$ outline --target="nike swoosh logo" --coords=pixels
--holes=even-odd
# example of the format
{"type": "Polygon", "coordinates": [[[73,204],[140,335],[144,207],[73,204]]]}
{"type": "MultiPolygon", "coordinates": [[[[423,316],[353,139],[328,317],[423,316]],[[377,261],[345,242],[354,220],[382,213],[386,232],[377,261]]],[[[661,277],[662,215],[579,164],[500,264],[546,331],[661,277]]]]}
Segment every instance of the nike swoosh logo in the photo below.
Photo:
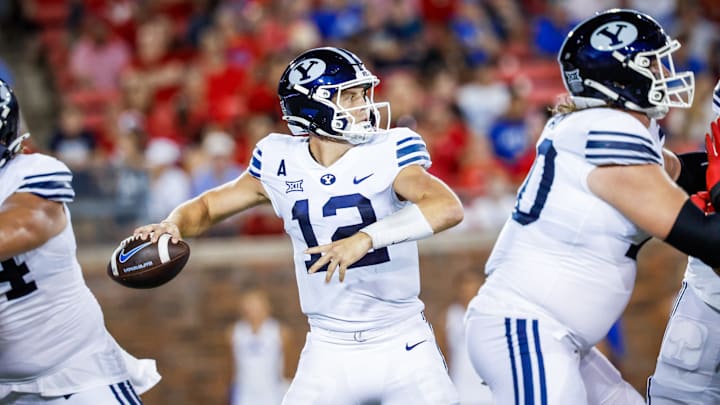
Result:
{"type": "Polygon", "coordinates": [[[125,253],[123,248],[119,255],[119,261],[120,263],[124,263],[132,257],[136,253],[152,243],[153,242],[149,241],[147,242],[142,244],[125,253]]]}
{"type": "Polygon", "coordinates": [[[353,178],[353,184],[357,185],[358,184],[362,182],[367,179],[373,175],[375,174],[373,173],[372,173],[368,175],[359,179],[356,177],[353,178]]]}
{"type": "Polygon", "coordinates": [[[412,345],[409,345],[407,342],[405,347],[406,351],[409,351],[413,349],[419,345],[427,341],[428,340],[423,340],[421,341],[416,343],[412,345]]]}

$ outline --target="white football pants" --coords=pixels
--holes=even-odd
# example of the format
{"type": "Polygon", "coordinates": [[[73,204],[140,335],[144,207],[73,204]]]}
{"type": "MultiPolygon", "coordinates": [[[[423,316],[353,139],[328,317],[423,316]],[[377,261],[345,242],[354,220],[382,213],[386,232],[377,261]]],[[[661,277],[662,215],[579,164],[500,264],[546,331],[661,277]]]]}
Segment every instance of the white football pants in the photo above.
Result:
{"type": "Polygon", "coordinates": [[[641,405],[646,403],[641,395],[623,379],[618,371],[596,347],[583,354],[561,329],[546,326],[544,321],[535,319],[522,319],[475,313],[469,316],[466,326],[468,351],[475,370],[489,386],[496,404],[537,405],[641,405]]]}
{"type": "Polygon", "coordinates": [[[681,404],[694,405],[720,404],[720,312],[708,305],[695,294],[694,290],[683,283],[665,332],[654,374],[648,379],[648,405],[677,405],[681,404]]]}
{"type": "Polygon", "coordinates": [[[142,402],[129,381],[125,381],[118,383],[94,388],[78,392],[67,396],[51,397],[43,397],[36,393],[18,393],[14,392],[0,401],[0,405],[105,405],[142,405],[142,402]]]}
{"type": "Polygon", "coordinates": [[[431,327],[419,313],[411,319],[383,329],[353,332],[337,332],[314,328],[308,333],[296,374],[283,401],[283,405],[368,405],[372,404],[393,405],[442,405],[459,404],[458,395],[448,375],[444,360],[439,350],[431,327]]]}

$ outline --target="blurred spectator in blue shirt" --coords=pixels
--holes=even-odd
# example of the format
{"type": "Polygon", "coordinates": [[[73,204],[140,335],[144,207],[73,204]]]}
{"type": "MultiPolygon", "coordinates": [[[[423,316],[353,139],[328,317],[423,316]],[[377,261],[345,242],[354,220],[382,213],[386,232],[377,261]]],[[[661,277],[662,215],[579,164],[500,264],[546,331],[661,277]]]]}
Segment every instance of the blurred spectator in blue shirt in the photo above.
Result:
{"type": "Polygon", "coordinates": [[[241,175],[244,169],[233,161],[235,153],[235,143],[233,139],[229,134],[219,131],[211,131],[206,134],[202,142],[202,150],[206,159],[206,163],[199,166],[192,175],[191,188],[191,193],[193,197],[198,195],[205,191],[235,179],[241,175]]]}

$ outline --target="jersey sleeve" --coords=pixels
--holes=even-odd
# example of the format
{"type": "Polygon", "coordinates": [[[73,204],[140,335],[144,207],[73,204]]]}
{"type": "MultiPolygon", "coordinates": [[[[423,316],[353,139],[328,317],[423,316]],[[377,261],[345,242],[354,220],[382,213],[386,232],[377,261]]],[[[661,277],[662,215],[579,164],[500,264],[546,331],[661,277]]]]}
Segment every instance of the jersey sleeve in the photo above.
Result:
{"type": "Polygon", "coordinates": [[[249,174],[258,179],[261,179],[262,167],[262,142],[259,142],[254,149],[248,166],[248,170],[249,174]]]}
{"type": "Polygon", "coordinates": [[[420,165],[426,169],[430,167],[432,163],[430,156],[425,143],[420,135],[410,129],[405,128],[397,133],[395,139],[396,156],[398,168],[400,170],[407,166],[414,164],[420,165]]]}
{"type": "Polygon", "coordinates": [[[25,168],[15,192],[26,192],[48,200],[67,203],[74,201],[75,193],[72,184],[72,174],[69,168],[62,162],[52,157],[41,155],[35,155],[34,161],[29,163],[25,168]]]}
{"type": "Polygon", "coordinates": [[[629,116],[620,116],[616,115],[599,125],[593,125],[588,128],[584,150],[585,159],[590,163],[596,166],[614,165],[663,164],[661,152],[662,145],[654,140],[650,132],[640,122],[629,116]]]}

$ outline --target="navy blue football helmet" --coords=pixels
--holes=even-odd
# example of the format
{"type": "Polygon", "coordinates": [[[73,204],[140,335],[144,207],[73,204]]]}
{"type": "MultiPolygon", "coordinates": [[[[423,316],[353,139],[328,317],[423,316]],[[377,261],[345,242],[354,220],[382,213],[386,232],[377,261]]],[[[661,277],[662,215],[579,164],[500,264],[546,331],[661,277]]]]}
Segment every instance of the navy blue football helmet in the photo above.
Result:
{"type": "Polygon", "coordinates": [[[310,133],[358,144],[369,141],[375,132],[389,129],[390,115],[390,107],[388,102],[374,102],[374,89],[380,80],[370,72],[356,55],[344,49],[333,47],[323,47],[309,50],[301,54],[290,63],[280,78],[278,92],[284,119],[293,135],[302,135],[310,133]],[[366,90],[364,105],[344,107],[340,103],[342,90],[363,86],[366,90]],[[353,114],[359,110],[367,111],[367,121],[357,122],[353,114]],[[381,116],[380,109],[387,109],[386,126],[380,129],[381,116]]]}
{"type": "Polygon", "coordinates": [[[574,103],[580,107],[600,106],[605,105],[642,112],[652,118],[662,118],[671,107],[690,108],[694,93],[694,76],[692,72],[676,72],[671,54],[680,47],[679,42],[668,37],[661,26],[650,16],[633,10],[612,9],[600,13],[580,23],[569,33],[562,46],[558,56],[565,86],[572,96],[574,103]]]}
{"type": "Polygon", "coordinates": [[[16,97],[11,87],[4,81],[0,79],[0,169],[21,150],[21,142],[29,136],[29,134],[19,135],[19,124],[20,118],[19,105],[16,97]]]}

